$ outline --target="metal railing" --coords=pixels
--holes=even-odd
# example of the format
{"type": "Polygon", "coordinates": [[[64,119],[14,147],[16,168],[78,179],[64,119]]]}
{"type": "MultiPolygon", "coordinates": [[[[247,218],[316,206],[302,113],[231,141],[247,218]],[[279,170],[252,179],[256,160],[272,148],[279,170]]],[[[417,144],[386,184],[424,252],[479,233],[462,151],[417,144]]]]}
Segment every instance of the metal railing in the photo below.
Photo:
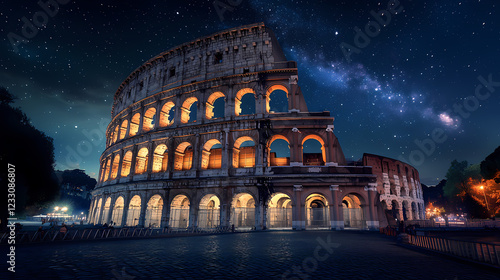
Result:
{"type": "Polygon", "coordinates": [[[405,222],[405,226],[412,225],[418,225],[421,227],[425,227],[429,228],[434,227],[451,227],[474,228],[483,228],[487,227],[494,228],[500,228],[500,220],[477,220],[455,221],[449,221],[447,226],[445,221],[439,221],[439,222],[432,220],[410,220],[405,222]]]}
{"type": "Polygon", "coordinates": [[[500,245],[496,244],[480,242],[476,242],[457,240],[433,237],[409,235],[409,244],[426,249],[444,253],[450,255],[461,258],[491,265],[498,267],[500,267],[500,245]]]}
{"type": "MultiPolygon", "coordinates": [[[[225,227],[219,226],[219,227],[203,229],[199,228],[138,228],[134,227],[114,228],[97,228],[75,229],[69,229],[65,232],[61,232],[59,228],[56,228],[45,231],[29,231],[25,232],[21,231],[17,232],[15,236],[16,244],[27,243],[63,241],[80,240],[91,240],[115,238],[133,238],[156,237],[164,236],[187,235],[210,234],[215,234],[231,232],[231,227],[225,227]]],[[[6,244],[11,232],[4,232],[0,238],[0,244],[6,244]]]]}

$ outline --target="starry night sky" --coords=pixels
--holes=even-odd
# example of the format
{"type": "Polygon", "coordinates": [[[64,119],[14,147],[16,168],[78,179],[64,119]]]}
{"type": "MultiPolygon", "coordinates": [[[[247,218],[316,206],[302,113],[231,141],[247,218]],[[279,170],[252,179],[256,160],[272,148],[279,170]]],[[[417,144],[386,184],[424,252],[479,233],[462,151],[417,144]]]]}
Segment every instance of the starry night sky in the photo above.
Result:
{"type": "Polygon", "coordinates": [[[328,110],[335,118],[335,131],[348,160],[359,160],[364,152],[378,154],[398,159],[402,156],[418,169],[422,183],[433,184],[444,177],[451,161],[455,159],[478,163],[500,144],[500,79],[500,21],[499,4],[487,0],[464,1],[400,1],[401,12],[391,15],[391,21],[362,48],[347,60],[341,48],[342,42],[354,46],[355,28],[365,29],[368,22],[374,20],[370,12],[387,9],[387,1],[311,1],[217,0],[217,7],[229,7],[220,18],[213,1],[90,1],[76,0],[60,5],[57,14],[46,18],[47,24],[27,42],[18,43],[16,53],[10,39],[22,36],[23,18],[44,20],[36,1],[7,1],[0,9],[0,31],[2,38],[0,49],[0,84],[19,98],[14,105],[20,107],[31,118],[33,125],[55,139],[56,169],[77,168],[85,169],[91,176],[96,177],[100,155],[106,143],[94,133],[89,141],[86,135],[109,123],[113,96],[120,84],[130,73],[148,59],[172,47],[224,29],[262,21],[273,29],[288,59],[298,61],[299,81],[310,111],[328,110]],[[411,151],[420,150],[415,141],[429,139],[434,129],[441,129],[446,137],[444,142],[436,144],[435,151],[418,160],[408,160],[411,151]],[[492,81],[490,87],[481,89],[483,100],[473,99],[479,76],[492,81]],[[453,112],[454,106],[463,106],[465,101],[470,110],[463,117],[453,112]],[[74,150],[80,158],[69,157],[74,150]]]}

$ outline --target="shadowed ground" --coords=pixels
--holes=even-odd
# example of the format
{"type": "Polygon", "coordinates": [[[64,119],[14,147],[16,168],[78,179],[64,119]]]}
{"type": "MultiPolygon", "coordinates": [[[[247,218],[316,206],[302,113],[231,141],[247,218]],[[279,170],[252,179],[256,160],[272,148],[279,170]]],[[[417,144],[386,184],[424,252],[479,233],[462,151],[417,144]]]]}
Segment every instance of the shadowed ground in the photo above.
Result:
{"type": "MultiPolygon", "coordinates": [[[[498,279],[498,271],[430,254],[418,252],[397,246],[393,239],[373,232],[291,231],[276,231],[188,237],[148,239],[144,240],[123,240],[65,243],[17,246],[15,279],[127,279],[322,279],[484,279],[498,279]]],[[[4,268],[2,274],[6,273],[4,268]]]]}

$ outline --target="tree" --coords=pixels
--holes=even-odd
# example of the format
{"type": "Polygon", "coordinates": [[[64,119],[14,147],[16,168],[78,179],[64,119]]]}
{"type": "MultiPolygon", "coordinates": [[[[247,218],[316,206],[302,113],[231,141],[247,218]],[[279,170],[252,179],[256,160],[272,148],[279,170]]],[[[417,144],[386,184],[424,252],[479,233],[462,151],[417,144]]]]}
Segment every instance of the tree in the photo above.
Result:
{"type": "Polygon", "coordinates": [[[481,205],[476,199],[472,190],[474,183],[481,180],[481,173],[479,164],[469,166],[467,161],[458,162],[456,159],[451,164],[446,175],[447,180],[443,190],[445,196],[448,202],[447,207],[449,212],[454,212],[457,210],[467,211],[472,218],[485,218],[489,216],[484,206],[481,205]]]}
{"type": "Polygon", "coordinates": [[[480,166],[481,174],[485,180],[487,180],[494,179],[496,183],[500,183],[500,146],[496,148],[494,152],[489,155],[481,162],[480,166]]]}
{"type": "MultiPolygon", "coordinates": [[[[4,88],[0,88],[0,131],[2,131],[2,136],[0,139],[0,160],[1,164],[0,173],[0,182],[3,186],[7,186],[5,179],[8,175],[7,164],[15,165],[15,199],[16,204],[15,215],[33,214],[47,206],[47,204],[57,198],[59,191],[57,181],[54,172],[54,152],[53,139],[35,128],[31,123],[28,117],[18,108],[12,107],[15,97],[4,88]]],[[[7,216],[6,207],[2,207],[0,217],[3,228],[6,224],[6,220],[7,216]]],[[[7,188],[2,187],[3,192],[7,198],[7,188]]]]}

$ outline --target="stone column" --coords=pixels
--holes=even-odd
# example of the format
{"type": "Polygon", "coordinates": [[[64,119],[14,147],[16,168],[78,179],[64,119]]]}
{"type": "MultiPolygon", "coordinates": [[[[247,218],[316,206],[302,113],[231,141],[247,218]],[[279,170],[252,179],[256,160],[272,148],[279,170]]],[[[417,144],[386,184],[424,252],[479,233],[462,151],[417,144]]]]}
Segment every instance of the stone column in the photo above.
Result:
{"type": "Polygon", "coordinates": [[[290,143],[291,147],[290,148],[290,166],[303,166],[303,162],[301,150],[302,146],[299,142],[299,130],[295,127],[291,130],[293,131],[292,136],[292,143],[290,143]]]}
{"type": "Polygon", "coordinates": [[[137,134],[141,134],[143,131],[144,116],[145,112],[144,104],[141,101],[141,107],[139,111],[140,111],[140,116],[138,132],[137,134]]]}
{"type": "Polygon", "coordinates": [[[128,138],[129,136],[131,124],[132,119],[133,115],[133,111],[130,109],[129,108],[128,113],[126,133],[124,138],[128,138]]]}
{"type": "Polygon", "coordinates": [[[137,163],[137,157],[138,149],[136,145],[134,145],[132,149],[132,156],[130,169],[129,176],[129,177],[131,180],[135,173],[136,161],[137,163]]]}
{"type": "Polygon", "coordinates": [[[341,203],[339,203],[339,198],[338,198],[340,190],[338,185],[330,185],[330,189],[332,197],[332,203],[330,211],[331,229],[334,230],[340,230],[344,229],[344,224],[342,212],[341,203]]]}
{"type": "Polygon", "coordinates": [[[153,164],[154,150],[154,142],[150,142],[148,145],[148,156],[146,170],[148,180],[149,179],[151,178],[152,168],[153,164]]]}
{"type": "MultiPolygon", "coordinates": [[[[115,199],[112,198],[111,200],[110,207],[108,210],[107,221],[104,222],[109,223],[112,221],[112,216],[114,208],[115,202],[116,202],[115,199]]],[[[113,222],[115,222],[114,220],[113,222]]]]}
{"type": "Polygon", "coordinates": [[[292,217],[292,228],[295,230],[305,230],[305,209],[303,204],[302,203],[302,192],[303,188],[302,185],[294,185],[293,188],[294,192],[295,202],[294,209],[292,217]]]}
{"type": "Polygon", "coordinates": [[[164,197],[163,204],[162,214],[161,218],[160,227],[163,228],[167,227],[169,224],[170,211],[169,198],[169,193],[168,188],[167,190],[164,197]]]}
{"type": "Polygon", "coordinates": [[[230,129],[226,128],[223,133],[222,154],[221,173],[222,176],[227,176],[228,174],[231,158],[230,160],[229,153],[230,148],[229,139],[229,130],[230,129]]]}
{"type": "Polygon", "coordinates": [[[141,206],[140,215],[138,223],[138,227],[144,227],[148,225],[145,225],[145,218],[147,207],[148,202],[146,196],[142,196],[141,199],[141,206]]]}
{"type": "Polygon", "coordinates": [[[121,178],[122,166],[124,158],[124,153],[123,149],[119,149],[121,150],[117,153],[120,155],[120,160],[117,171],[117,177],[116,177],[117,179],[121,178]]]}
{"type": "Polygon", "coordinates": [[[121,225],[122,227],[126,225],[128,215],[128,211],[131,197],[130,192],[131,191],[127,191],[124,196],[124,205],[122,218],[121,225]]]}
{"type": "Polygon", "coordinates": [[[200,134],[196,134],[195,141],[195,142],[193,146],[193,161],[192,165],[194,169],[195,171],[196,169],[196,176],[198,176],[199,172],[201,169],[201,155],[203,148],[203,146],[199,144],[200,140],[200,134]]]}
{"type": "Polygon", "coordinates": [[[289,81],[289,85],[290,91],[288,95],[288,110],[299,110],[298,105],[300,101],[298,99],[298,93],[297,95],[298,89],[298,76],[296,75],[291,75],[289,81]]]}
{"type": "Polygon", "coordinates": [[[369,183],[365,188],[366,193],[367,191],[368,197],[368,218],[366,222],[369,230],[378,230],[379,226],[378,215],[375,205],[375,201],[377,190],[377,183],[369,183]]]}

